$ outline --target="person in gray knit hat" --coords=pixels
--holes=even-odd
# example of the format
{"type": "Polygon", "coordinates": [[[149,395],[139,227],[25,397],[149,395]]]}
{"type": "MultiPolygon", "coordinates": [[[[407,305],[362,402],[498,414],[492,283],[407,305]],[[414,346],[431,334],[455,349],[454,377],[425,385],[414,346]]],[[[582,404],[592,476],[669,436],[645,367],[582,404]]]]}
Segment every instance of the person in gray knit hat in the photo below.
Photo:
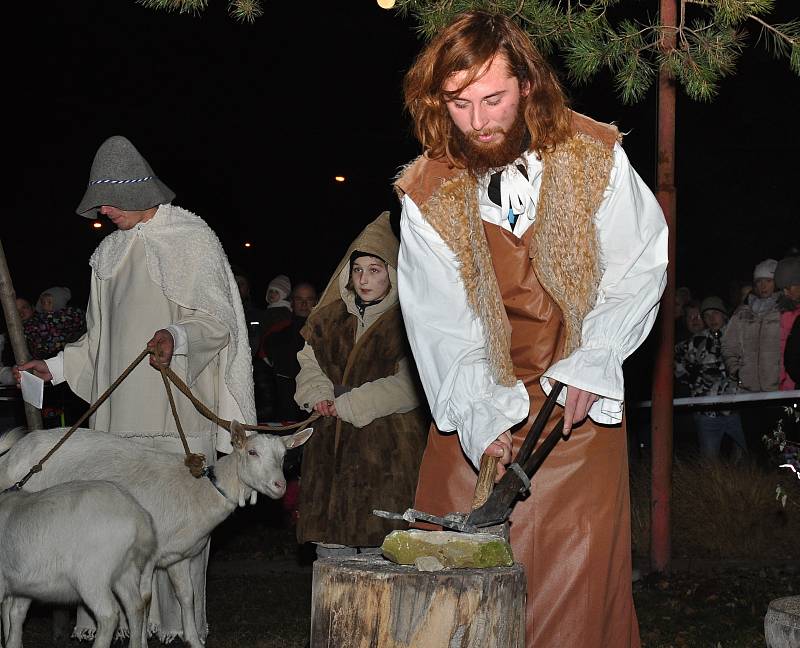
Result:
{"type": "MultiPolygon", "coordinates": [[[[720,296],[707,296],[701,303],[700,309],[705,326],[703,330],[676,345],[674,370],[676,379],[686,388],[691,396],[711,396],[736,392],[738,382],[730,377],[722,357],[721,342],[728,319],[728,310],[720,296]]],[[[747,454],[747,444],[738,412],[713,408],[695,410],[691,415],[697,435],[698,448],[702,456],[711,459],[719,458],[725,436],[732,441],[732,455],[737,461],[747,454]]]]}
{"type": "Polygon", "coordinates": [[[800,293],[800,256],[787,256],[779,261],[776,266],[774,274],[774,280],[777,289],[792,297],[796,301],[800,301],[798,293],[800,293]]]}
{"type": "MultiPolygon", "coordinates": [[[[236,283],[219,239],[200,217],[171,203],[176,195],[156,175],[151,166],[127,138],[114,135],[103,142],[95,154],[85,192],[76,212],[88,218],[106,216],[118,229],[104,238],[90,259],[92,270],[86,334],[52,358],[24,363],[17,370],[30,370],[54,384],[64,382],[85,401],[92,404],[146,347],[153,367],[168,365],[190,386],[197,397],[223,419],[255,424],[251,355],[249,350],[247,327],[236,283]]],[[[183,448],[159,372],[141,362],[90,419],[91,427],[134,440],[153,450],[183,454],[183,448]]],[[[200,648],[207,634],[205,607],[205,572],[209,551],[208,543],[189,563],[194,609],[183,624],[180,605],[164,569],[156,570],[148,625],[164,642],[180,635],[189,646],[200,648]]],[[[232,452],[229,433],[198,413],[187,399],[176,399],[176,408],[191,451],[204,454],[208,464],[213,465],[218,452],[232,452]]],[[[75,635],[83,640],[94,636],[94,623],[87,614],[79,610],[75,635]]]]}

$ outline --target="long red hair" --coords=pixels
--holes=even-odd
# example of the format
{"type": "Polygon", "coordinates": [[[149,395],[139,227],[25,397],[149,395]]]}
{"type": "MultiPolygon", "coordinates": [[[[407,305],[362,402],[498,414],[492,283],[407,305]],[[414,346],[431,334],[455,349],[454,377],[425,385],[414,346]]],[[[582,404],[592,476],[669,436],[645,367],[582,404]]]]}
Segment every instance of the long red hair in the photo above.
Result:
{"type": "Polygon", "coordinates": [[[413,119],[415,134],[427,155],[432,158],[446,157],[450,162],[460,166],[460,161],[451,144],[451,133],[454,125],[447,109],[447,101],[459,93],[476,79],[486,63],[498,55],[504,56],[509,66],[509,72],[521,84],[529,83],[530,91],[524,99],[524,116],[530,136],[530,149],[539,153],[551,149],[568,137],[570,130],[570,117],[565,94],[552,68],[534,46],[525,32],[506,16],[478,11],[462,13],[438,34],[420,53],[404,79],[405,106],[413,119]],[[451,93],[445,93],[443,87],[453,73],[468,71],[462,87],[451,93]]]}

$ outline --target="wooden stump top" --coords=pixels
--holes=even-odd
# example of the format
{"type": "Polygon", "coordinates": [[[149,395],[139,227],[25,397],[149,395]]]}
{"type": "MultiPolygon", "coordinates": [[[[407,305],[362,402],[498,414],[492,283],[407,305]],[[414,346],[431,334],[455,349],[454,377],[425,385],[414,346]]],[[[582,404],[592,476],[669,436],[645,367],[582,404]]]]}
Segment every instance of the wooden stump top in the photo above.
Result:
{"type": "Polygon", "coordinates": [[[768,608],[786,617],[795,621],[795,625],[800,626],[800,596],[789,596],[786,597],[775,599],[770,602],[768,608]]]}
{"type": "Polygon", "coordinates": [[[443,648],[524,648],[525,572],[521,565],[480,569],[447,569],[431,572],[420,572],[415,567],[392,563],[380,555],[362,554],[354,557],[318,559],[313,566],[311,648],[443,648]]]}
{"type": "Polygon", "coordinates": [[[524,570],[521,564],[517,563],[510,566],[502,566],[487,568],[446,568],[439,571],[427,572],[421,572],[413,565],[399,565],[388,560],[380,554],[359,554],[355,556],[324,558],[316,560],[313,565],[314,570],[336,566],[341,569],[368,574],[379,572],[383,574],[404,575],[425,575],[433,577],[439,576],[445,579],[455,578],[466,579],[474,576],[485,577],[487,572],[499,577],[518,575],[524,575],[524,570]]]}

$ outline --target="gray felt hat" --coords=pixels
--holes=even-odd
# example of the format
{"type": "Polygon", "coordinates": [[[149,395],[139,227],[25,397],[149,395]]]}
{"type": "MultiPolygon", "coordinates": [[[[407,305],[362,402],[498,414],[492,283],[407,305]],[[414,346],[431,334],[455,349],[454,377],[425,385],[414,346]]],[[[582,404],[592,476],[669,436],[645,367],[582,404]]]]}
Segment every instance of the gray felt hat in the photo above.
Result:
{"type": "Polygon", "coordinates": [[[87,189],[76,211],[80,215],[89,218],[97,218],[97,208],[107,205],[128,211],[143,211],[160,204],[171,202],[175,196],[174,192],[159,180],[148,163],[128,139],[121,136],[112,136],[101,145],[95,155],[92,165],[87,189]]]}
{"type": "Polygon", "coordinates": [[[789,288],[790,286],[800,284],[800,256],[790,256],[782,259],[778,262],[775,270],[774,279],[777,289],[789,288]]]}
{"type": "Polygon", "coordinates": [[[708,310],[716,310],[721,312],[727,316],[728,312],[722,299],[717,296],[708,296],[701,303],[700,310],[701,314],[708,310]]]}

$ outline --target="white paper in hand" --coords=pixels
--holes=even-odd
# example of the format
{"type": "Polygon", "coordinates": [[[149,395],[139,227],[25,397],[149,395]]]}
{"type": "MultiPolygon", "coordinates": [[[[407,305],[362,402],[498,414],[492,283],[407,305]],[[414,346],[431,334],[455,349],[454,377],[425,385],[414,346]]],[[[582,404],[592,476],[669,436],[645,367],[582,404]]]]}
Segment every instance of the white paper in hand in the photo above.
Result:
{"type": "Polygon", "coordinates": [[[23,400],[36,408],[41,409],[43,401],[43,396],[44,380],[27,371],[20,371],[20,381],[23,400]]]}

